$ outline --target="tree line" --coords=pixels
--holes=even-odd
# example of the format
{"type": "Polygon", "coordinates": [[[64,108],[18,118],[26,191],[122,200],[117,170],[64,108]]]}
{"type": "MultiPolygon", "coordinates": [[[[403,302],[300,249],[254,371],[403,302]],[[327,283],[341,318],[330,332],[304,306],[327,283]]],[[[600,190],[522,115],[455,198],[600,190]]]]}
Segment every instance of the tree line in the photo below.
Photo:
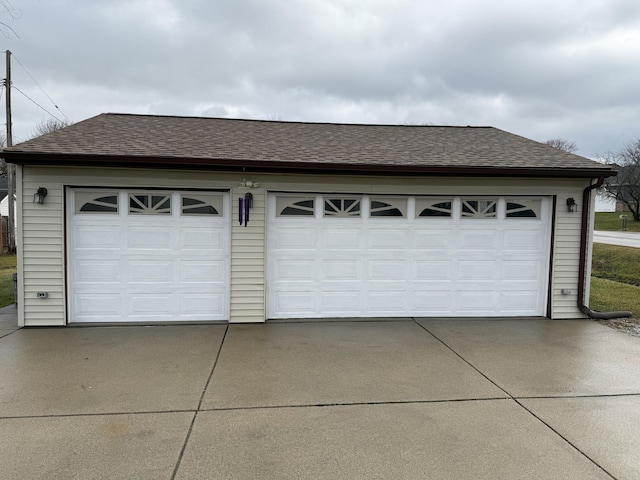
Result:
{"type": "MultiPolygon", "coordinates": [[[[616,176],[605,179],[604,186],[604,194],[623,204],[629,209],[634,221],[640,221],[640,139],[625,145],[618,150],[608,152],[600,156],[599,161],[610,165],[618,172],[616,176]]],[[[545,143],[559,150],[574,154],[578,149],[575,142],[560,138],[553,138],[545,143]]]]}

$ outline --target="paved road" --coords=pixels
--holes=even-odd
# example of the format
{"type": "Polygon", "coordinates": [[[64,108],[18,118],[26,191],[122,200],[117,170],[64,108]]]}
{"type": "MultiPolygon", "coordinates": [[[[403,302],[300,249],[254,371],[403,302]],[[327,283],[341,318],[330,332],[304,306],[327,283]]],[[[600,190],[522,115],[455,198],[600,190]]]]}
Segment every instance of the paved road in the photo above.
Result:
{"type": "Polygon", "coordinates": [[[640,248],[640,232],[623,232],[601,231],[594,231],[594,242],[631,247],[640,248]]]}

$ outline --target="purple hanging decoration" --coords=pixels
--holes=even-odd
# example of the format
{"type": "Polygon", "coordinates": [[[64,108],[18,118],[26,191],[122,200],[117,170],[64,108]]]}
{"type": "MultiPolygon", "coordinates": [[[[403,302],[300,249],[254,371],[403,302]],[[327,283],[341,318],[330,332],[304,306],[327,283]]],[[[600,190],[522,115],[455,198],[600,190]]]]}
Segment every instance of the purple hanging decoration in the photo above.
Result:
{"type": "Polygon", "coordinates": [[[245,224],[244,222],[245,227],[248,225],[250,216],[250,209],[252,205],[252,199],[253,197],[251,193],[247,193],[246,195],[245,193],[245,213],[244,211],[245,216],[244,221],[245,219],[245,224]]]}
{"type": "Polygon", "coordinates": [[[244,200],[241,196],[239,199],[239,222],[241,226],[243,223],[243,212],[244,200]]]}

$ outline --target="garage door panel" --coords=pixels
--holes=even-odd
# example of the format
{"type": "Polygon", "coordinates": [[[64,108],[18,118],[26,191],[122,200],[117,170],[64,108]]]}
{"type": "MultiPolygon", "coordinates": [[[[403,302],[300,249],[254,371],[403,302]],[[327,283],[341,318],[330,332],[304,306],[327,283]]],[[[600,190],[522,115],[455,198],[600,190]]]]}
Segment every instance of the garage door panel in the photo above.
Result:
{"type": "Polygon", "coordinates": [[[501,304],[500,309],[510,313],[521,312],[528,312],[537,310],[539,306],[538,296],[538,292],[535,290],[526,291],[522,290],[507,292],[503,291],[500,295],[500,302],[501,304]]]}
{"type": "Polygon", "coordinates": [[[422,315],[443,314],[449,314],[454,308],[453,295],[450,290],[438,290],[443,286],[433,286],[433,289],[425,288],[416,288],[412,296],[413,306],[413,313],[418,316],[422,315]]]}
{"type": "Polygon", "coordinates": [[[119,284],[121,280],[122,263],[119,259],[107,260],[99,260],[79,259],[74,262],[73,269],[75,274],[75,278],[82,283],[94,283],[119,284]]]}
{"type": "Polygon", "coordinates": [[[180,308],[179,312],[181,316],[187,317],[191,320],[198,320],[196,316],[201,317],[204,321],[207,317],[215,319],[224,319],[224,299],[221,294],[180,294],[180,308]]]}
{"type": "Polygon", "coordinates": [[[370,249],[388,249],[404,251],[410,243],[410,238],[404,230],[390,230],[395,227],[393,225],[389,225],[388,229],[384,229],[374,228],[369,231],[367,237],[367,247],[370,249]]]}
{"type": "Polygon", "coordinates": [[[210,229],[196,228],[190,228],[182,229],[180,233],[180,241],[179,248],[184,251],[189,250],[203,250],[209,252],[217,250],[225,250],[227,245],[226,237],[227,233],[224,228],[216,227],[212,224],[210,229]]]}
{"type": "Polygon", "coordinates": [[[531,281],[537,284],[540,279],[541,267],[541,262],[538,260],[532,260],[528,261],[502,261],[501,277],[503,280],[510,281],[515,281],[522,280],[531,281]]]}
{"type": "Polygon", "coordinates": [[[128,304],[129,314],[134,316],[149,315],[169,315],[173,313],[177,300],[175,292],[168,290],[163,292],[159,291],[152,293],[133,292],[128,294],[128,304]]]}
{"type": "Polygon", "coordinates": [[[414,262],[414,267],[415,273],[414,278],[416,281],[425,280],[433,280],[450,281],[454,278],[454,274],[456,263],[452,260],[420,260],[414,262]]]}
{"type": "Polygon", "coordinates": [[[321,229],[321,237],[322,239],[321,246],[327,249],[342,250],[357,250],[364,246],[361,241],[362,237],[362,232],[358,229],[346,228],[342,229],[334,228],[321,229]]]}
{"type": "Polygon", "coordinates": [[[291,259],[287,260],[282,260],[274,264],[273,267],[276,278],[283,282],[292,281],[305,280],[309,278],[310,272],[316,271],[315,265],[316,261],[304,259],[291,259]]]}
{"type": "Polygon", "coordinates": [[[478,260],[471,261],[467,260],[459,260],[457,267],[458,272],[457,275],[457,279],[462,282],[467,281],[472,281],[477,282],[485,280],[486,281],[496,281],[499,277],[499,272],[494,262],[485,260],[480,261],[478,260]]]}
{"type": "Polygon", "coordinates": [[[369,314],[375,314],[394,313],[400,311],[406,311],[408,308],[406,291],[402,289],[397,290],[397,291],[369,292],[367,298],[367,303],[369,314]]]}
{"type": "Polygon", "coordinates": [[[413,232],[413,247],[417,252],[421,250],[433,251],[434,250],[450,250],[454,242],[454,232],[450,229],[437,229],[418,229],[413,232]]]}
{"type": "Polygon", "coordinates": [[[314,288],[322,292],[331,292],[346,293],[350,295],[359,294],[364,291],[363,286],[361,282],[356,282],[349,280],[330,280],[326,281],[319,282],[314,285],[314,288]]]}
{"type": "MultiPolygon", "coordinates": [[[[360,261],[352,259],[343,259],[341,260],[330,260],[320,261],[319,276],[320,280],[338,280],[359,282],[362,277],[362,264],[360,261]]],[[[300,273],[309,276],[309,269],[304,272],[300,273]]]]}
{"type": "Polygon", "coordinates": [[[310,315],[318,311],[316,304],[316,293],[307,291],[303,292],[295,292],[291,291],[286,293],[280,292],[276,293],[274,297],[274,310],[278,316],[282,315],[293,314],[297,315],[300,314],[310,315]]]}
{"type": "Polygon", "coordinates": [[[499,312],[499,296],[495,291],[481,290],[465,290],[459,287],[456,297],[458,301],[458,310],[460,313],[472,315],[491,315],[499,312]]]}
{"type": "Polygon", "coordinates": [[[127,244],[128,248],[136,250],[140,249],[145,250],[155,251],[159,249],[172,250],[175,245],[174,235],[172,231],[168,231],[167,227],[147,227],[131,226],[127,228],[127,244]]]}
{"type": "Polygon", "coordinates": [[[406,261],[390,260],[368,260],[368,279],[373,282],[377,280],[404,280],[408,275],[409,271],[409,266],[406,261]]]}
{"type": "MultiPolygon", "coordinates": [[[[104,294],[92,292],[77,292],[74,299],[74,312],[79,317],[92,319],[109,318],[118,318],[122,316],[124,312],[123,305],[123,296],[118,292],[116,293],[104,294]]],[[[100,320],[91,320],[95,322],[100,320]]]]}
{"type": "Polygon", "coordinates": [[[273,240],[273,248],[276,250],[314,249],[316,244],[316,229],[309,228],[279,227],[278,230],[278,235],[273,240]]]}
{"type": "Polygon", "coordinates": [[[128,281],[133,284],[139,283],[152,284],[173,284],[174,280],[174,263],[170,260],[152,260],[130,260],[128,263],[128,281]]]}
{"type": "Polygon", "coordinates": [[[359,315],[363,310],[361,290],[348,291],[336,290],[335,291],[327,290],[321,292],[319,295],[319,301],[323,308],[323,312],[329,314],[335,314],[354,313],[359,315]]]}
{"type": "Polygon", "coordinates": [[[519,251],[530,251],[537,252],[539,251],[543,241],[543,237],[540,231],[525,231],[517,230],[519,231],[508,230],[504,232],[503,247],[504,250],[519,251]]]}
{"type": "MultiPolygon", "coordinates": [[[[460,249],[465,250],[483,250],[494,251],[500,247],[500,236],[498,231],[468,227],[459,231],[458,244],[460,249]]],[[[482,221],[484,222],[495,223],[488,219],[482,221]]]]}
{"type": "Polygon", "coordinates": [[[121,239],[123,232],[119,226],[107,226],[83,225],[77,227],[73,238],[74,239],[73,246],[76,251],[89,250],[95,250],[118,251],[121,247],[121,239]]]}
{"type": "Polygon", "coordinates": [[[199,284],[204,283],[214,283],[225,276],[226,262],[222,260],[206,260],[184,260],[180,261],[179,274],[179,280],[181,284],[190,283],[195,283],[199,284]]]}

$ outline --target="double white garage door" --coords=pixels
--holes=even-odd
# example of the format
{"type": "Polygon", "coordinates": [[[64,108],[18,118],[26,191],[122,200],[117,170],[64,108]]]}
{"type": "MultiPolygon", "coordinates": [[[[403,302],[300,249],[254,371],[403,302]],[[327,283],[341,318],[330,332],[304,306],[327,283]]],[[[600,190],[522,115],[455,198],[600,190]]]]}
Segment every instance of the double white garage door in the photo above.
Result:
{"type": "Polygon", "coordinates": [[[279,318],[450,316],[539,316],[545,314],[549,259],[551,202],[549,198],[461,197],[455,196],[439,198],[350,195],[274,195],[269,197],[268,288],[268,318],[279,318]]]}
{"type": "MultiPolygon", "coordinates": [[[[269,194],[266,259],[266,318],[396,317],[419,316],[538,316],[546,313],[549,260],[551,199],[544,197],[434,197],[300,194],[269,194]]],[[[68,247],[68,305],[70,322],[175,322],[229,320],[231,202],[227,192],[67,189],[68,247]]]]}

